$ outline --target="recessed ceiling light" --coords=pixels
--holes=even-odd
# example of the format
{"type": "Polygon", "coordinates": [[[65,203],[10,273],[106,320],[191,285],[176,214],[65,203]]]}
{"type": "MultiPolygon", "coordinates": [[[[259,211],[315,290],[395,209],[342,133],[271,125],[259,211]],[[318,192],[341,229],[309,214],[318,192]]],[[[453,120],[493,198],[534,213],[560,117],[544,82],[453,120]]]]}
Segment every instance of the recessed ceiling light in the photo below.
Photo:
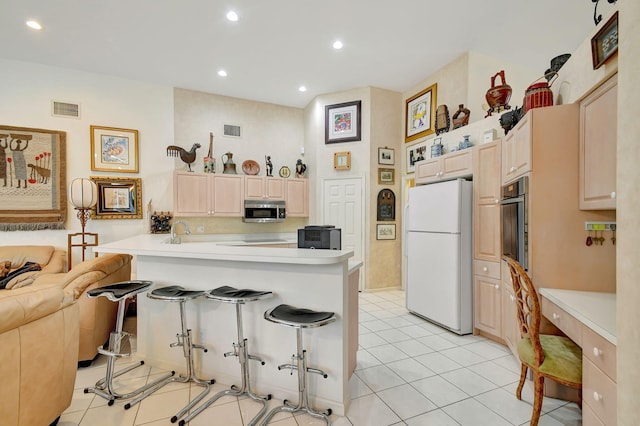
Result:
{"type": "Polygon", "coordinates": [[[301,92],[306,92],[307,90],[308,89],[304,86],[301,86],[297,89],[301,92]]]}
{"type": "Polygon", "coordinates": [[[227,76],[227,72],[224,70],[220,70],[219,69],[218,74],[221,77],[225,77],[227,76]]]}
{"type": "Polygon", "coordinates": [[[238,21],[239,18],[236,12],[232,11],[229,11],[226,16],[228,20],[234,22],[238,21]]]}
{"type": "Polygon", "coordinates": [[[42,29],[42,25],[38,22],[34,20],[28,20],[27,22],[26,20],[26,25],[33,29],[40,30],[42,29]]]}
{"type": "Polygon", "coordinates": [[[338,40],[333,43],[333,48],[337,50],[341,49],[343,47],[343,43],[339,40],[338,40]]]}

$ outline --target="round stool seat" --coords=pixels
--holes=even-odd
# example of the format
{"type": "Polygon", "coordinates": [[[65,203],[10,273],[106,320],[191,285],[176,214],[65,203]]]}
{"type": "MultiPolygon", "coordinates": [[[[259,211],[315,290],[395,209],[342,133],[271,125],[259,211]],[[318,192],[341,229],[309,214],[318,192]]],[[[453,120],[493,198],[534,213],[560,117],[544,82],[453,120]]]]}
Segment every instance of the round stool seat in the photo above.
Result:
{"type": "Polygon", "coordinates": [[[111,301],[116,302],[144,291],[154,283],[152,281],[134,280],[130,281],[122,282],[90,290],[87,293],[88,297],[93,298],[101,296],[104,296],[111,301]]]}
{"type": "Polygon", "coordinates": [[[180,286],[168,286],[166,287],[158,288],[154,290],[147,294],[147,297],[153,299],[169,301],[175,301],[179,302],[194,299],[200,297],[206,294],[205,290],[186,290],[180,286]]]}
{"type": "Polygon", "coordinates": [[[265,312],[264,317],[266,320],[286,326],[297,328],[308,328],[324,326],[336,320],[334,312],[324,312],[311,310],[302,308],[298,308],[285,304],[281,304],[265,312]]]}
{"type": "Polygon", "coordinates": [[[269,297],[271,298],[272,292],[268,291],[259,291],[248,289],[238,289],[228,286],[221,286],[207,293],[207,298],[229,303],[241,304],[269,297]]]}

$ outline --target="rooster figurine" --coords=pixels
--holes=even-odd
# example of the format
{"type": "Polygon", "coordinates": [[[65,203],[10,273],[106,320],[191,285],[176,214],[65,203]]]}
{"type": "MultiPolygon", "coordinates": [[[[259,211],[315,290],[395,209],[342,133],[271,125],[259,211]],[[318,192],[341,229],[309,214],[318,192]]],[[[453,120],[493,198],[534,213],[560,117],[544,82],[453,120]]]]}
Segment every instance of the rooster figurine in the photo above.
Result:
{"type": "Polygon", "coordinates": [[[202,146],[198,143],[195,143],[192,147],[190,151],[186,151],[184,148],[177,146],[173,145],[167,146],[167,156],[174,157],[180,157],[180,159],[188,165],[189,171],[192,171],[190,164],[196,160],[196,150],[202,146]]]}

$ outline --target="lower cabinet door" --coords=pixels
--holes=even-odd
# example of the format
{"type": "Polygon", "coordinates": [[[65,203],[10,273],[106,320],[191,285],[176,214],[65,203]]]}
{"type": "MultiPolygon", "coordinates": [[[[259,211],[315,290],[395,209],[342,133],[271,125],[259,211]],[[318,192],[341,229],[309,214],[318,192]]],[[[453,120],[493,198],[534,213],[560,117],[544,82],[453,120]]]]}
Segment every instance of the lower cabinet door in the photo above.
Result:
{"type": "Polygon", "coordinates": [[[501,339],[501,292],[500,288],[501,284],[500,280],[474,275],[474,327],[501,339]]]}

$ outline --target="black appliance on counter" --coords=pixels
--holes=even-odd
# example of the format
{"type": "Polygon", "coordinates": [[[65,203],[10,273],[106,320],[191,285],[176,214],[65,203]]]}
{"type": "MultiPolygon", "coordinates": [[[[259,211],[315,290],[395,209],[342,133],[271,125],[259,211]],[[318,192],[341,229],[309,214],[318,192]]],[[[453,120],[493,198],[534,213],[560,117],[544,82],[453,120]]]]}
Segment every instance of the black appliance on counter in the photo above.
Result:
{"type": "Polygon", "coordinates": [[[332,225],[312,225],[298,230],[298,248],[319,249],[341,250],[341,230],[332,225]]]}

